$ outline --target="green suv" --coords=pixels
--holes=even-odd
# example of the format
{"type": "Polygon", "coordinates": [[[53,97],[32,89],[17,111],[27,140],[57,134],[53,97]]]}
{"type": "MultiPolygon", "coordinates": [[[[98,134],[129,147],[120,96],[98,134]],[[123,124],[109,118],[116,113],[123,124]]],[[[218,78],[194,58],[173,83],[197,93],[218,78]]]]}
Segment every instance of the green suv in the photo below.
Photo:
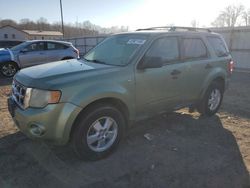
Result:
{"type": "Polygon", "coordinates": [[[30,138],[50,141],[57,144],[65,144],[70,142],[79,156],[84,159],[97,160],[106,156],[114,150],[120,141],[129,125],[133,122],[147,118],[163,112],[176,110],[185,107],[189,107],[191,111],[196,110],[203,115],[210,116],[216,113],[222,101],[224,91],[227,87],[229,79],[233,69],[233,63],[232,58],[224,41],[220,35],[204,29],[181,27],[155,27],[110,36],[85,55],[83,59],[78,60],[74,59],[40,65],[20,70],[13,79],[12,94],[8,101],[9,110],[17,127],[30,138]]]}

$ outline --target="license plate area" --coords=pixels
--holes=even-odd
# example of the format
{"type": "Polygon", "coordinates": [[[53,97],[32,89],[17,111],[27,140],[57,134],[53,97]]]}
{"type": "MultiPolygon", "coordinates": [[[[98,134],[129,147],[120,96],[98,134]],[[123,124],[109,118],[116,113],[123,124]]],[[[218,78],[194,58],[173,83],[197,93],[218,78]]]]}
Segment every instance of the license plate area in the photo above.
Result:
{"type": "Polygon", "coordinates": [[[15,101],[10,97],[10,99],[9,97],[7,101],[8,103],[8,109],[11,116],[14,117],[15,115],[15,110],[17,106],[16,105],[15,101]]]}

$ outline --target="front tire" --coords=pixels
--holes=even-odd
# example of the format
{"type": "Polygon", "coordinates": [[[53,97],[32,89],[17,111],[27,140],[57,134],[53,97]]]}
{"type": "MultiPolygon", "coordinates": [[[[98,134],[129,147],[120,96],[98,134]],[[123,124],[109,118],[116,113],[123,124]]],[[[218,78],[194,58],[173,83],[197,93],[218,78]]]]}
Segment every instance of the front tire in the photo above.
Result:
{"type": "Polygon", "coordinates": [[[221,84],[217,82],[213,82],[207,90],[203,98],[198,106],[198,112],[202,115],[211,117],[209,116],[211,116],[217,113],[218,109],[219,109],[223,99],[224,90],[221,84]]]}
{"type": "Polygon", "coordinates": [[[106,105],[101,106],[97,105],[89,109],[76,123],[76,128],[74,129],[72,141],[73,146],[76,153],[81,159],[87,160],[91,160],[93,161],[101,159],[111,154],[118,145],[120,141],[123,136],[125,125],[125,120],[123,116],[119,110],[112,106],[106,105]]]}
{"type": "Polygon", "coordinates": [[[16,73],[18,71],[18,67],[16,63],[12,62],[7,62],[2,65],[0,67],[1,74],[6,77],[13,77],[16,73]]]}

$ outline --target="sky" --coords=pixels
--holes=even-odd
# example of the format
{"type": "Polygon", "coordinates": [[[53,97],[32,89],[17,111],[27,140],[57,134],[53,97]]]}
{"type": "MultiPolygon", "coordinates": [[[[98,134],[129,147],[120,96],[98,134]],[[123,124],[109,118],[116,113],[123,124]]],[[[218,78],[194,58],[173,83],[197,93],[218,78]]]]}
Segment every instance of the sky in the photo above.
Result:
{"type": "MultiPolygon", "coordinates": [[[[130,30],[134,30],[140,28],[169,25],[186,26],[191,26],[191,22],[195,19],[199,27],[203,27],[204,26],[209,27],[221,11],[228,5],[236,5],[241,4],[250,9],[250,0],[181,0],[174,0],[170,1],[164,0],[62,0],[63,8],[64,22],[69,23],[82,22],[88,20],[92,23],[103,27],[120,26],[128,26],[130,30]]],[[[0,0],[0,19],[12,19],[18,21],[23,18],[28,18],[32,20],[36,20],[42,17],[46,18],[51,23],[60,21],[60,0],[0,0]]]]}

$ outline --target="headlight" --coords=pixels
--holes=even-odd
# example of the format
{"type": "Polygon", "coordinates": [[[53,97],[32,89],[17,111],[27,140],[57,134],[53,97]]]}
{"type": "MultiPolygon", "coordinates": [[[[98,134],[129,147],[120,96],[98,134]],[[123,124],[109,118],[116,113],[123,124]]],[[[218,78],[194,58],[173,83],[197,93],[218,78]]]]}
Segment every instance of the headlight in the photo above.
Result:
{"type": "Polygon", "coordinates": [[[33,107],[38,108],[42,108],[49,104],[54,104],[59,102],[61,96],[61,92],[59,91],[52,91],[36,89],[31,88],[27,88],[24,100],[24,108],[33,107]]]}

